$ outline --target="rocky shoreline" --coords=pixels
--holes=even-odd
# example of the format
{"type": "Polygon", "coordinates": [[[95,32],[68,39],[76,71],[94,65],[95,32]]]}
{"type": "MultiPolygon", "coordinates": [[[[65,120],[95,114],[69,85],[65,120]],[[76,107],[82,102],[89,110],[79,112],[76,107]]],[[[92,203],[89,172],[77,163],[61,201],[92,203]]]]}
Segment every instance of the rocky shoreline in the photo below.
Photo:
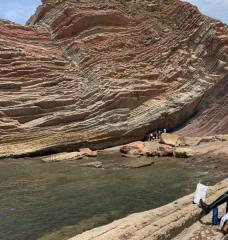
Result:
{"type": "MultiPolygon", "coordinates": [[[[212,240],[222,239],[222,234],[218,232],[215,227],[210,226],[211,217],[206,216],[202,216],[203,224],[198,221],[201,216],[201,212],[198,207],[192,204],[192,199],[193,195],[191,194],[165,206],[156,209],[141,213],[137,213],[116,221],[105,226],[99,227],[88,231],[72,238],[69,240],[84,240],[91,239],[104,240],[108,239],[113,240],[147,240],[151,239],[155,240],[160,239],[166,240],[173,239],[198,239],[203,239],[204,234],[212,237],[204,239],[214,239],[212,240]]],[[[226,136],[214,136],[203,138],[188,138],[189,145],[194,153],[194,155],[183,159],[183,161],[191,166],[197,166],[205,168],[205,174],[213,175],[215,179],[227,178],[225,180],[210,188],[208,201],[214,199],[228,189],[228,144],[226,136]]],[[[140,155],[136,150],[137,150],[136,146],[141,147],[141,155],[148,155],[148,149],[155,149],[159,150],[164,145],[164,141],[162,145],[158,141],[153,142],[146,142],[143,144],[140,142],[136,142],[126,145],[106,149],[98,152],[98,154],[120,153],[128,150],[131,154],[126,157],[133,158],[140,155]],[[134,150],[132,153],[132,145],[134,150]]],[[[222,207],[219,214],[223,211],[222,207]]],[[[171,145],[165,145],[166,147],[171,145]]]]}
{"type": "MultiPolygon", "coordinates": [[[[164,160],[164,155],[167,159],[175,157],[181,157],[183,162],[190,166],[197,166],[201,168],[205,168],[205,174],[211,175],[216,179],[227,178],[209,189],[209,201],[220,195],[223,192],[228,190],[228,146],[227,135],[223,135],[206,137],[179,137],[174,134],[167,134],[162,136],[160,141],[142,142],[139,141],[128,144],[97,151],[86,149],[76,152],[76,160],[77,159],[85,158],[89,159],[94,158],[93,161],[82,164],[82,166],[100,168],[105,169],[101,162],[97,160],[96,156],[102,154],[119,154],[123,157],[129,158],[129,162],[120,166],[120,168],[138,168],[151,166],[154,162],[154,158],[164,160]],[[141,158],[146,155],[150,160],[141,158]],[[182,152],[191,152],[190,156],[182,152]],[[175,153],[180,151],[180,155],[175,153]]],[[[165,206],[142,213],[137,213],[111,223],[88,231],[72,238],[69,240],[87,240],[91,239],[98,240],[147,240],[151,239],[156,240],[160,239],[165,240],[174,239],[178,240],[182,239],[189,240],[196,236],[200,236],[208,233],[213,235],[213,240],[222,239],[222,234],[209,225],[211,218],[205,215],[202,219],[208,225],[197,222],[201,216],[199,208],[192,204],[192,194],[191,194],[165,206]]],[[[197,240],[205,238],[194,238],[197,240]]],[[[65,155],[60,153],[63,158],[65,155]]],[[[75,153],[67,153],[70,155],[75,153]]],[[[71,157],[67,160],[72,160],[71,157]]]]}
{"type": "MultiPolygon", "coordinates": [[[[67,151],[67,148],[59,153],[49,154],[45,154],[37,157],[44,162],[56,162],[67,161],[86,160],[84,166],[103,168],[102,162],[97,160],[97,156],[101,154],[118,154],[126,158],[133,159],[126,165],[119,166],[125,168],[138,168],[150,166],[154,163],[154,158],[166,157],[183,158],[185,162],[191,165],[197,165],[204,166],[211,171],[214,169],[220,174],[225,175],[228,169],[228,165],[227,161],[228,157],[228,135],[221,135],[202,137],[181,137],[175,134],[166,133],[161,135],[161,140],[148,141],[144,142],[140,141],[133,142],[125,145],[122,145],[105,149],[100,149],[92,150],[89,148],[77,148],[75,145],[74,151],[67,151]],[[142,159],[141,156],[147,157],[147,159],[142,159]]],[[[7,157],[17,157],[13,155],[7,157]]]]}
{"type": "MultiPolygon", "coordinates": [[[[184,197],[162,207],[144,212],[130,215],[124,218],[113,222],[107,225],[103,226],[87,231],[72,238],[69,240],[87,240],[91,239],[98,240],[147,240],[151,239],[155,240],[186,239],[184,240],[191,239],[195,234],[199,235],[198,228],[195,227],[195,224],[204,229],[210,227],[216,234],[212,232],[212,236],[207,236],[214,240],[222,239],[222,235],[209,225],[209,220],[208,216],[203,216],[200,208],[192,203],[193,199],[193,194],[184,197]],[[202,222],[199,222],[200,218],[202,222]]],[[[228,190],[228,179],[226,179],[210,188],[207,197],[207,201],[212,201],[228,190]]],[[[222,207],[219,211],[223,211],[222,207]]],[[[193,238],[196,239],[203,239],[201,238],[193,238]]]]}
{"type": "MultiPolygon", "coordinates": [[[[85,167],[91,167],[104,170],[106,167],[102,162],[98,160],[97,156],[108,154],[118,154],[128,158],[129,160],[119,164],[118,168],[138,168],[151,166],[157,161],[168,161],[175,158],[180,157],[182,161],[190,166],[198,166],[205,169],[205,173],[210,175],[217,179],[228,178],[228,147],[227,135],[221,135],[206,137],[180,137],[174,134],[166,134],[162,136],[160,141],[141,142],[139,141],[102,150],[92,150],[88,148],[75,148],[75,152],[63,152],[38,157],[44,162],[51,163],[65,161],[75,161],[79,160],[79,165],[85,167]],[[180,155],[176,155],[177,151],[180,151],[180,155]]],[[[69,240],[87,240],[91,239],[98,240],[147,240],[151,239],[155,240],[184,239],[193,239],[187,237],[183,231],[187,228],[189,236],[195,235],[197,231],[204,231],[205,226],[196,222],[199,218],[200,214],[198,207],[192,204],[192,194],[160,208],[141,213],[137,213],[116,221],[105,226],[90,230],[75,237],[69,240]]],[[[211,188],[210,193],[211,199],[228,189],[228,179],[211,188]]],[[[205,218],[207,222],[209,222],[208,218],[205,218]]],[[[214,240],[221,238],[211,238],[214,240]]],[[[217,232],[217,235],[221,237],[217,232]]]]}

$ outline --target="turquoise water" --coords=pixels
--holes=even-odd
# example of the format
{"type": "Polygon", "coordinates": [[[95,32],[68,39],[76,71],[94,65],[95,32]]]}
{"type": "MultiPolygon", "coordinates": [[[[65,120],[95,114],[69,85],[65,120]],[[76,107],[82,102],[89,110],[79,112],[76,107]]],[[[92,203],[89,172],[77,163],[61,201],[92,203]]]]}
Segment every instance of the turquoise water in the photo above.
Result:
{"type": "Polygon", "coordinates": [[[42,163],[40,159],[2,160],[0,162],[0,235],[0,239],[9,240],[63,240],[94,227],[105,224],[134,212],[138,212],[158,207],[176,199],[193,191],[197,182],[201,179],[206,183],[210,182],[206,174],[199,169],[187,167],[182,161],[173,160],[170,158],[160,160],[150,167],[138,169],[121,169],[119,166],[125,162],[137,160],[121,158],[119,155],[105,155],[95,159],[104,162],[105,170],[79,166],[83,161],[66,162],[58,163],[42,163]]]}

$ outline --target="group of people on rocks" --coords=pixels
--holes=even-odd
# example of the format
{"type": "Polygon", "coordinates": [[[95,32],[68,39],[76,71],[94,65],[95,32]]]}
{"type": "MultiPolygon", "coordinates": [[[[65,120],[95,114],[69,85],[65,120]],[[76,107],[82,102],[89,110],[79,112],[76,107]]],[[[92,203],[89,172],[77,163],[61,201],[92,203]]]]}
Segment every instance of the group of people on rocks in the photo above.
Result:
{"type": "Polygon", "coordinates": [[[160,139],[162,133],[167,133],[167,130],[165,129],[161,130],[157,130],[150,133],[146,134],[146,140],[148,141],[152,141],[158,139],[160,139]]]}

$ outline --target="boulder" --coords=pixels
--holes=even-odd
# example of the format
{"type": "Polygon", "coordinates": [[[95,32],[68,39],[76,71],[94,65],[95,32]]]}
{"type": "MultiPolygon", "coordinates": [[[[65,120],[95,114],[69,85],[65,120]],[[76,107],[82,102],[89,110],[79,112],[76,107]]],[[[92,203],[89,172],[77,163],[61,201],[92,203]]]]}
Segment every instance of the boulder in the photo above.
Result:
{"type": "Polygon", "coordinates": [[[167,144],[165,145],[175,146],[173,147],[179,146],[180,142],[179,136],[175,135],[176,134],[162,133],[161,136],[160,143],[167,144]]]}
{"type": "Polygon", "coordinates": [[[83,164],[81,165],[83,166],[97,168],[102,168],[103,167],[103,163],[99,161],[94,161],[96,162],[91,162],[83,164]]]}
{"type": "Polygon", "coordinates": [[[195,146],[199,145],[202,139],[201,137],[184,137],[182,140],[182,145],[187,146],[195,146]]]}
{"type": "Polygon", "coordinates": [[[172,146],[168,145],[161,144],[163,145],[159,145],[158,150],[159,155],[162,156],[173,156],[173,152],[174,150],[172,146]]]}
{"type": "Polygon", "coordinates": [[[128,155],[135,155],[139,156],[146,155],[151,151],[146,147],[145,148],[145,144],[143,142],[139,141],[135,142],[125,145],[120,148],[120,152],[123,154],[128,155]]]}
{"type": "Polygon", "coordinates": [[[42,160],[44,162],[54,162],[67,161],[71,161],[80,159],[84,158],[84,155],[82,153],[78,152],[65,152],[63,153],[55,154],[47,156],[48,157],[43,157],[42,160]]]}
{"type": "Polygon", "coordinates": [[[97,157],[97,151],[92,151],[91,149],[87,148],[82,148],[78,150],[80,151],[79,152],[83,154],[84,156],[89,157],[97,157]]]}
{"type": "Polygon", "coordinates": [[[178,147],[180,148],[176,148],[174,151],[174,156],[178,158],[186,158],[194,156],[194,151],[190,148],[178,147]]]}

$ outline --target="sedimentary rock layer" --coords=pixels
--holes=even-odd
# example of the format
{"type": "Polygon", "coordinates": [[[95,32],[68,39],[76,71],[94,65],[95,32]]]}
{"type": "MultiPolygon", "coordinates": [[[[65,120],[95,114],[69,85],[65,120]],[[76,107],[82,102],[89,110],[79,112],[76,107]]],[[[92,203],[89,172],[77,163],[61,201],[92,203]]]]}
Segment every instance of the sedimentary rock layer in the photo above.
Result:
{"type": "Polygon", "coordinates": [[[224,132],[227,132],[228,126],[228,79],[226,79],[226,81],[220,86],[220,90],[218,95],[210,97],[209,100],[208,104],[205,105],[207,106],[202,106],[200,110],[196,114],[195,116],[186,123],[184,127],[177,131],[178,134],[182,136],[208,136],[212,134],[220,134],[224,132]]]}
{"type": "Polygon", "coordinates": [[[228,39],[228,25],[204,16],[192,5],[177,0],[161,1],[137,1],[105,0],[101,1],[83,0],[44,0],[42,4],[28,22],[28,27],[20,26],[7,21],[0,21],[0,144],[0,156],[20,156],[24,154],[64,151],[81,147],[101,148],[140,139],[146,131],[165,127],[171,129],[178,127],[195,114],[202,112],[211,121],[201,128],[211,128],[211,134],[228,131],[227,118],[219,125],[222,116],[227,117],[228,39]],[[212,98],[216,103],[206,110],[212,98]],[[224,107],[220,107],[222,101],[224,107]]]}

